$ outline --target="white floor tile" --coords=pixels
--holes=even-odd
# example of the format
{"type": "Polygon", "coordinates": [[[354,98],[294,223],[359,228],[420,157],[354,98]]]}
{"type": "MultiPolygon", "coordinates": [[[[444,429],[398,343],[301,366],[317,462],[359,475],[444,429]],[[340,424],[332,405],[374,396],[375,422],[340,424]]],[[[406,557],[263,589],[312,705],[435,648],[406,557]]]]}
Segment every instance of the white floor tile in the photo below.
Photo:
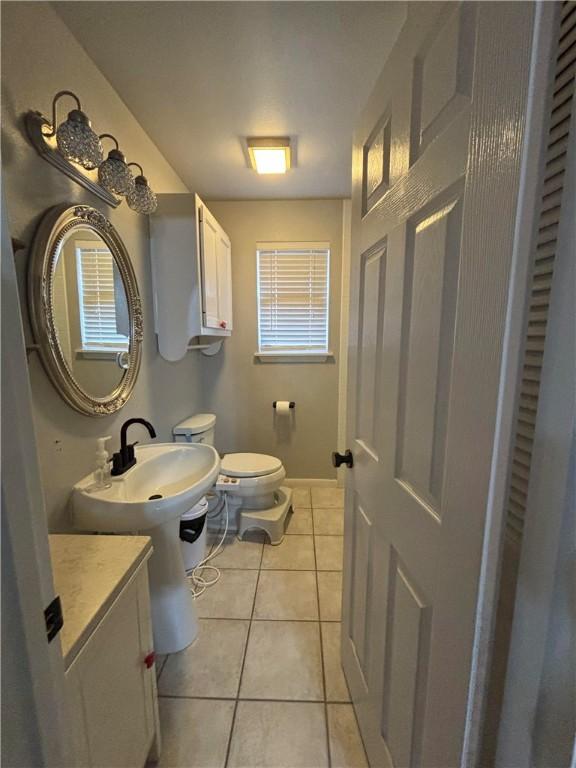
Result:
{"type": "Polygon", "coordinates": [[[323,700],[323,690],[319,624],[315,622],[253,621],[251,626],[240,690],[240,698],[272,699],[279,700],[323,700]]]}
{"type": "Polygon", "coordinates": [[[314,620],[319,620],[318,608],[316,574],[311,571],[261,571],[256,596],[254,619],[314,620]]]}
{"type": "Polygon", "coordinates": [[[217,768],[224,765],[237,693],[239,697],[228,768],[326,768],[328,763],[324,694],[328,703],[328,733],[333,768],[367,768],[366,758],[355,717],[340,660],[342,572],[343,516],[343,489],[328,487],[298,488],[286,536],[280,546],[263,545],[260,540],[239,542],[233,535],[227,539],[225,552],[214,561],[222,570],[221,580],[195,601],[202,625],[196,643],[181,653],[157,659],[159,682],[163,753],[158,768],[217,768]]]}
{"type": "Polygon", "coordinates": [[[314,487],[311,489],[312,503],[313,508],[344,508],[344,489],[335,487],[314,487]]]}
{"type": "Polygon", "coordinates": [[[313,534],[312,515],[312,510],[309,508],[299,507],[293,509],[293,511],[288,515],[285,533],[288,535],[295,534],[313,534]]]}
{"type": "MultiPolygon", "coordinates": [[[[225,541],[221,550],[209,563],[219,568],[228,569],[259,569],[263,547],[263,536],[257,537],[261,540],[257,541],[246,540],[241,541],[233,534],[226,537],[225,541]]],[[[212,545],[216,545],[220,540],[221,536],[210,534],[209,540],[212,545]]]]}
{"type": "Polygon", "coordinates": [[[330,535],[328,536],[314,536],[316,555],[316,562],[318,571],[331,571],[342,570],[343,564],[343,537],[339,536],[330,535]]]}
{"type": "Polygon", "coordinates": [[[159,768],[224,768],[229,737],[232,724],[235,702],[230,701],[160,698],[159,704],[162,739],[162,754],[158,764],[159,768]]]}
{"type": "Polygon", "coordinates": [[[368,763],[358,728],[354,710],[351,704],[328,704],[328,722],[331,762],[332,768],[368,768],[368,763]]]}
{"type": "Polygon", "coordinates": [[[313,513],[314,533],[318,535],[343,535],[344,531],[344,510],[340,508],[314,508],[313,513]]]}
{"type": "Polygon", "coordinates": [[[320,617],[321,621],[341,621],[342,580],[342,573],[338,572],[318,571],[317,576],[319,595],[319,601],[320,617]]]}
{"type": "Polygon", "coordinates": [[[164,696],[177,696],[235,698],[238,691],[244,651],[249,629],[249,620],[200,619],[199,635],[195,642],[182,652],[170,655],[167,661],[159,681],[159,695],[164,696]]]}
{"type": "Polygon", "coordinates": [[[264,552],[262,560],[262,569],[283,570],[315,570],[315,563],[313,539],[312,535],[293,535],[285,536],[280,544],[275,546],[269,545],[264,545],[264,552]]]}
{"type": "Polygon", "coordinates": [[[197,611],[200,618],[224,618],[247,619],[251,617],[258,576],[258,570],[222,570],[220,579],[215,585],[210,587],[199,597],[195,601],[197,611]]]}
{"type": "Polygon", "coordinates": [[[326,768],[328,764],[324,704],[276,702],[256,702],[240,701],[237,710],[228,766],[234,768],[326,768]]]}
{"type": "Polygon", "coordinates": [[[298,487],[291,489],[293,490],[292,499],[292,507],[311,507],[311,495],[309,487],[298,487]]]}
{"type": "Polygon", "coordinates": [[[321,627],[326,693],[326,699],[330,702],[346,702],[350,701],[350,697],[347,685],[342,668],[341,661],[340,640],[341,624],[336,622],[322,622],[321,627]]]}

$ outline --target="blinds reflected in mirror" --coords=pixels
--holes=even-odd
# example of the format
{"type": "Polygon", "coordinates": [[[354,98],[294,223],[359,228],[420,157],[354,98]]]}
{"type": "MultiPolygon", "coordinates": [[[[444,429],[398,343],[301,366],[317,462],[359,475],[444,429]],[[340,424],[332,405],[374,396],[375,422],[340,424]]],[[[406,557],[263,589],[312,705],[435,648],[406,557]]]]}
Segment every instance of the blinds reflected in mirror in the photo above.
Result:
{"type": "Polygon", "coordinates": [[[111,252],[105,247],[101,247],[90,241],[76,241],[78,288],[82,349],[88,351],[93,350],[128,351],[128,335],[119,332],[118,319],[127,313],[127,305],[125,295],[118,296],[116,289],[121,282],[115,274],[117,272],[111,252]]]}

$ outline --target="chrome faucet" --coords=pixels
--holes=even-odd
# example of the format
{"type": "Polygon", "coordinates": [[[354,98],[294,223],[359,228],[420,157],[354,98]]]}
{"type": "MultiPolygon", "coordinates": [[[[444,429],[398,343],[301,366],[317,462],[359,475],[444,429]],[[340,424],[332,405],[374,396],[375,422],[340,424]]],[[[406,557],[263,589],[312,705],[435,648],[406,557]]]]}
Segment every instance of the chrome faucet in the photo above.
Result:
{"type": "Polygon", "coordinates": [[[121,475],[136,464],[136,460],[134,448],[138,441],[131,444],[127,444],[127,430],[133,424],[141,424],[147,429],[151,438],[156,438],[156,432],[151,423],[141,418],[131,418],[124,422],[121,428],[120,436],[121,438],[121,446],[119,451],[113,454],[111,475],[116,476],[121,475]]]}

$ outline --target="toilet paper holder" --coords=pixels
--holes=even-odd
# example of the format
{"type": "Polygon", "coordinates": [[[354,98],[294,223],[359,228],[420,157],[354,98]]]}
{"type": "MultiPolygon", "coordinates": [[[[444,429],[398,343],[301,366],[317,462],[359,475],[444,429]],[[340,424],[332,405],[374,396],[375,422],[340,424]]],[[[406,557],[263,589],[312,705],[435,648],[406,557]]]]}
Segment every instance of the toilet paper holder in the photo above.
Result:
{"type": "MultiPolygon", "coordinates": [[[[295,407],[295,403],[294,401],[290,401],[289,404],[290,409],[294,409],[295,407]]],[[[273,408],[275,408],[276,409],[278,401],[273,401],[273,408]]]]}

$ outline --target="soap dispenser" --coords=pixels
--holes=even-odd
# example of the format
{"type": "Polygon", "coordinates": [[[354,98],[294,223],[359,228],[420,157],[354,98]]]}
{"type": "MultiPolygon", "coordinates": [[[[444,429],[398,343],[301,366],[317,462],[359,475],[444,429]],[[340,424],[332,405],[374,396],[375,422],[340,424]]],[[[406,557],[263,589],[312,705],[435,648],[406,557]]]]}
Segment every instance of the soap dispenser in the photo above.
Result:
{"type": "Polygon", "coordinates": [[[106,446],[107,441],[111,440],[111,435],[97,439],[97,449],[95,457],[96,467],[93,474],[94,478],[94,482],[85,490],[89,492],[106,489],[112,486],[110,474],[110,458],[106,446]]]}

